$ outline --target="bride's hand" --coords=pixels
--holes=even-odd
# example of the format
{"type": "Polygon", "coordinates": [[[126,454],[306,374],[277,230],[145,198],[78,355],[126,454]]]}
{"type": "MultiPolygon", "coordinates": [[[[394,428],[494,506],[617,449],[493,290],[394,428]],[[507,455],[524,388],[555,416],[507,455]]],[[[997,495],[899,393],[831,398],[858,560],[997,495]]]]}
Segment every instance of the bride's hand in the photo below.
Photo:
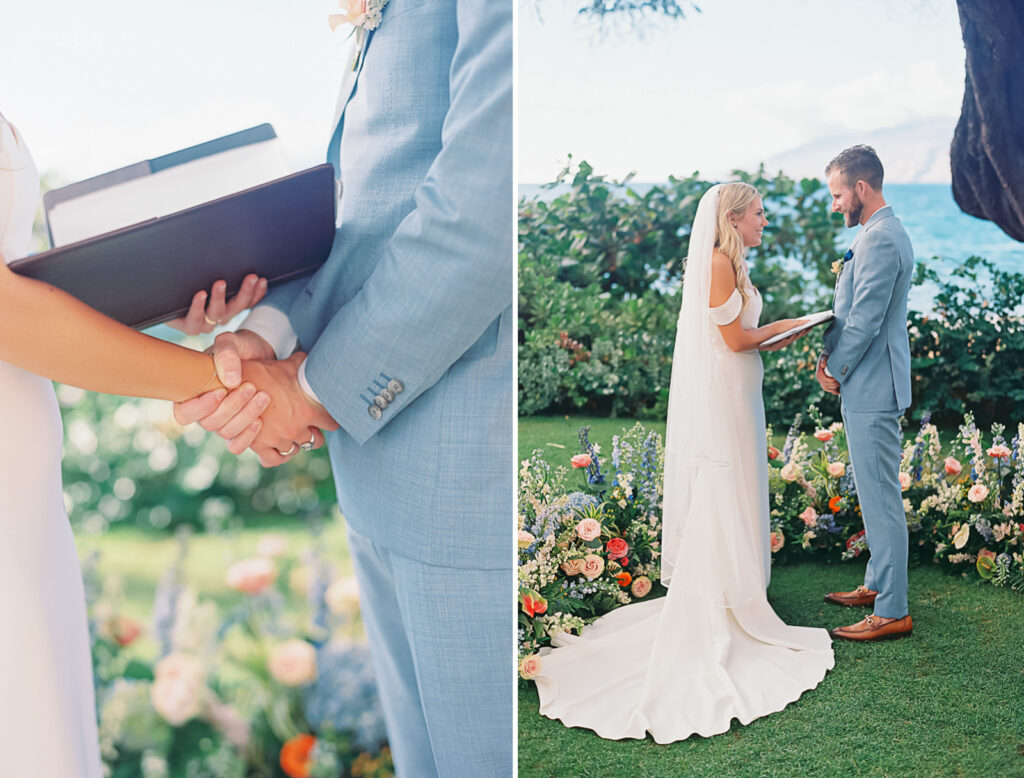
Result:
{"type": "Polygon", "coordinates": [[[778,342],[768,346],[759,346],[760,351],[772,352],[780,350],[788,346],[808,334],[811,330],[807,329],[786,338],[778,342]]]}
{"type": "MultiPolygon", "coordinates": [[[[783,319],[775,322],[771,325],[772,331],[767,340],[781,333],[806,323],[807,319],[783,319]]],[[[766,346],[759,346],[757,350],[771,352],[779,350],[791,344],[808,333],[811,329],[807,329],[790,336],[776,343],[766,346]]]]}
{"type": "Polygon", "coordinates": [[[167,322],[168,325],[189,335],[211,332],[215,327],[226,323],[240,312],[252,307],[265,296],[267,288],[267,280],[250,273],[243,281],[240,290],[230,302],[225,302],[226,282],[222,280],[215,283],[209,296],[209,305],[207,305],[207,291],[199,290],[194,296],[189,310],[186,315],[167,322]]]}

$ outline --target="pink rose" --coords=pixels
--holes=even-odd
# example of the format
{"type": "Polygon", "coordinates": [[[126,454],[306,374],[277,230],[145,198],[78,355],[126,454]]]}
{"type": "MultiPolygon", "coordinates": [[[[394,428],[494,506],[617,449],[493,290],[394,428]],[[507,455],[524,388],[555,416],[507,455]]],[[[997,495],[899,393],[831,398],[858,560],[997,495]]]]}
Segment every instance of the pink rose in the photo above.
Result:
{"type": "Polygon", "coordinates": [[[287,686],[300,686],[313,682],[317,676],[317,670],[316,651],[313,645],[304,640],[298,639],[292,639],[277,645],[271,650],[267,665],[271,676],[280,683],[287,686]]]}
{"type": "Polygon", "coordinates": [[[576,530],[579,537],[585,541],[591,541],[599,537],[601,533],[601,523],[592,518],[585,518],[576,525],[576,530]]]}
{"type": "Polygon", "coordinates": [[[972,502],[979,503],[985,500],[989,492],[988,488],[983,484],[978,483],[972,486],[968,492],[968,499],[972,502]]]}
{"type": "Polygon", "coordinates": [[[780,455],[780,451],[773,446],[768,446],[768,459],[773,460],[777,459],[780,455]]]}
{"type": "Polygon", "coordinates": [[[988,456],[996,458],[1009,458],[1011,455],[1011,451],[1006,445],[998,445],[991,448],[987,451],[988,456]]]}
{"type": "Polygon", "coordinates": [[[827,442],[833,439],[833,433],[828,430],[824,429],[820,429],[814,432],[814,437],[821,442],[827,442]]]}
{"type": "Polygon", "coordinates": [[[808,506],[799,516],[807,526],[811,527],[816,526],[818,515],[812,506],[808,506]]]}
{"type": "Polygon", "coordinates": [[[630,550],[628,544],[623,538],[612,538],[607,543],[606,548],[611,559],[620,559],[626,556],[630,550]]]}
{"type": "Polygon", "coordinates": [[[650,580],[647,576],[639,576],[632,581],[631,591],[634,597],[638,598],[642,598],[649,594],[652,588],[652,584],[650,580]]]}
{"type": "Polygon", "coordinates": [[[520,676],[524,679],[528,680],[533,678],[540,673],[542,665],[540,656],[536,654],[532,654],[522,659],[519,668],[520,676]]]}
{"type": "Polygon", "coordinates": [[[774,553],[780,550],[784,544],[784,537],[781,531],[774,531],[770,533],[771,548],[771,552],[774,553]]]}
{"type": "Polygon", "coordinates": [[[949,455],[944,462],[945,471],[948,475],[952,475],[954,476],[960,474],[962,470],[962,466],[957,459],[949,455]]]}
{"type": "Polygon", "coordinates": [[[561,565],[561,569],[569,576],[581,574],[583,567],[583,558],[573,558],[564,561],[561,565]]]}
{"type": "Polygon", "coordinates": [[[827,471],[832,477],[839,478],[845,475],[846,470],[844,462],[834,462],[828,464],[827,471]]]}
{"type": "Polygon", "coordinates": [[[517,537],[517,544],[520,549],[525,549],[537,540],[534,535],[529,532],[524,530],[519,530],[517,537]]]}
{"type": "Polygon", "coordinates": [[[580,453],[572,457],[570,461],[572,467],[579,469],[588,467],[592,464],[592,460],[589,454],[584,454],[580,453]]]}
{"type": "Polygon", "coordinates": [[[900,472],[898,477],[901,488],[901,492],[907,490],[910,486],[912,482],[912,478],[908,473],[904,472],[900,472]]]}
{"type": "Polygon", "coordinates": [[[602,574],[605,566],[604,561],[601,557],[594,554],[589,554],[584,557],[583,561],[582,572],[588,580],[594,580],[602,574]]]}
{"type": "Polygon", "coordinates": [[[249,594],[257,594],[265,590],[275,581],[277,573],[273,562],[269,559],[260,557],[239,561],[227,569],[225,576],[226,584],[232,589],[249,594]]]}
{"type": "Polygon", "coordinates": [[[783,479],[788,482],[794,482],[802,476],[802,470],[798,464],[790,462],[782,467],[780,474],[783,479]]]}

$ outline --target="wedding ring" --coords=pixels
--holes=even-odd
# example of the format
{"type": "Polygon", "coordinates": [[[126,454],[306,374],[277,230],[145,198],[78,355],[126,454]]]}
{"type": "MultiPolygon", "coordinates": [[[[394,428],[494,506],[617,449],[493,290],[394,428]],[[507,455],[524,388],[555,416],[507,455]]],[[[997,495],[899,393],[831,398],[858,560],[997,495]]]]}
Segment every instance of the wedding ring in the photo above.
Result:
{"type": "Polygon", "coordinates": [[[221,322],[213,320],[211,320],[204,312],[204,318],[207,324],[208,324],[212,326],[219,326],[221,322]]]}
{"type": "Polygon", "coordinates": [[[286,457],[292,454],[296,449],[296,445],[293,443],[287,451],[281,452],[279,449],[278,452],[281,456],[286,457]]]}
{"type": "Polygon", "coordinates": [[[300,448],[306,452],[310,451],[314,449],[315,441],[315,433],[312,433],[309,441],[301,444],[300,448]]]}

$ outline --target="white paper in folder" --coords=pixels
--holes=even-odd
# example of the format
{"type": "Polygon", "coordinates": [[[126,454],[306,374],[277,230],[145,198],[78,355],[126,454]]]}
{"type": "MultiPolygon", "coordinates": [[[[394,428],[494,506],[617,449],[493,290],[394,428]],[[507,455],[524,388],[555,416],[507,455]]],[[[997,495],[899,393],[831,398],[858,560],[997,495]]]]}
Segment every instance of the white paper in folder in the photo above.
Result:
{"type": "Polygon", "coordinates": [[[291,169],[272,127],[264,124],[238,133],[120,169],[46,193],[44,203],[52,243],[55,248],[167,215],[277,179],[290,173],[291,169]]]}

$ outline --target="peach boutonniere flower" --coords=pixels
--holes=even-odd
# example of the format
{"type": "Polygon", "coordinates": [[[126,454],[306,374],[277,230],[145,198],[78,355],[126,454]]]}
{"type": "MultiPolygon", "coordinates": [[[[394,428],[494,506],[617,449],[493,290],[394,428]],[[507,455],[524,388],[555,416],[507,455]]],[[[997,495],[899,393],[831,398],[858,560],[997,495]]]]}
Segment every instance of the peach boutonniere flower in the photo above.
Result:
{"type": "Polygon", "coordinates": [[[351,25],[353,29],[351,34],[356,35],[356,53],[353,63],[352,69],[357,70],[363,58],[368,33],[380,26],[383,11],[389,0],[339,0],[340,13],[329,15],[328,21],[332,31],[343,25],[351,25]]]}

